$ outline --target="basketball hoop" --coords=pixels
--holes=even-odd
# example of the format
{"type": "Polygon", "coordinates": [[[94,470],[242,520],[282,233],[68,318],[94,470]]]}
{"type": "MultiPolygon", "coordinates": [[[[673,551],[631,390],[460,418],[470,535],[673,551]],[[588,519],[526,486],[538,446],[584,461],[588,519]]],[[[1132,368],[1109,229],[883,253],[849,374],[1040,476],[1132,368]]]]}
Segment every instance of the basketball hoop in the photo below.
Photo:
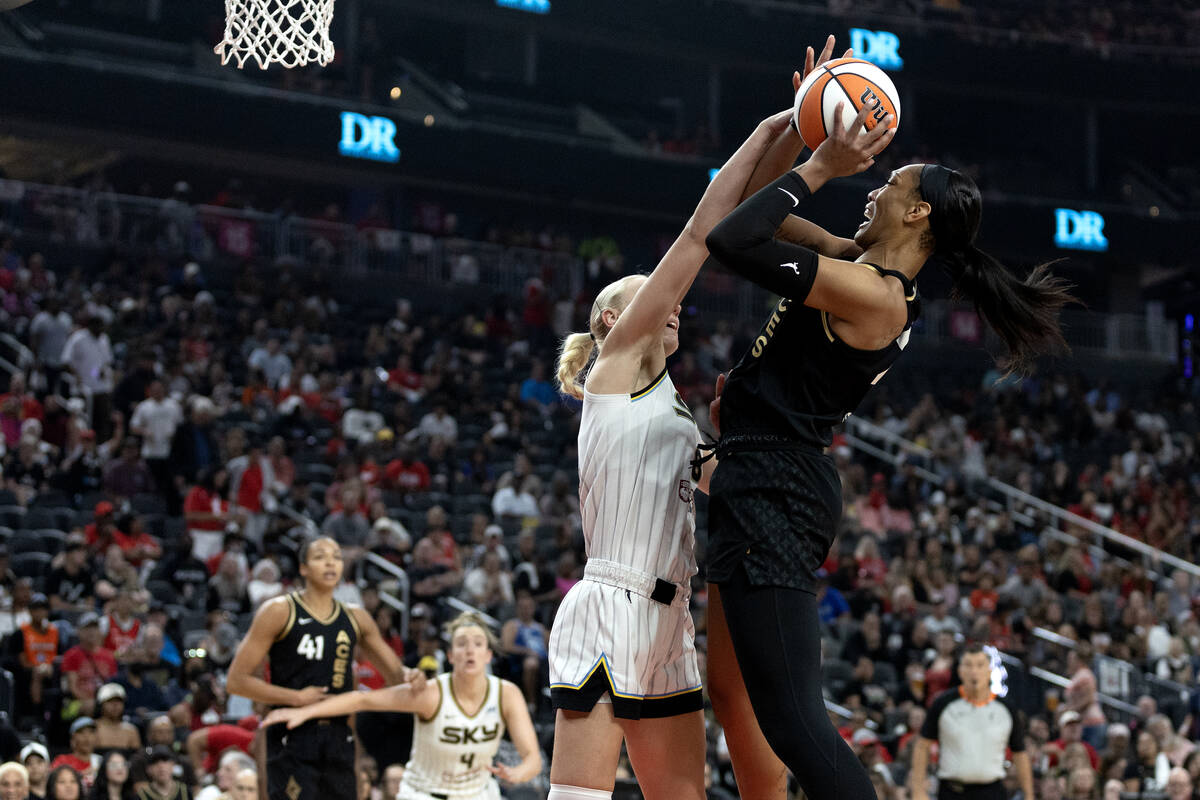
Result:
{"type": "Polygon", "coordinates": [[[334,0],[225,0],[227,16],[224,38],[214,49],[224,64],[235,58],[239,70],[252,56],[264,71],[273,62],[287,68],[303,66],[314,61],[324,67],[334,59],[334,46],[328,35],[333,13],[334,0]]]}

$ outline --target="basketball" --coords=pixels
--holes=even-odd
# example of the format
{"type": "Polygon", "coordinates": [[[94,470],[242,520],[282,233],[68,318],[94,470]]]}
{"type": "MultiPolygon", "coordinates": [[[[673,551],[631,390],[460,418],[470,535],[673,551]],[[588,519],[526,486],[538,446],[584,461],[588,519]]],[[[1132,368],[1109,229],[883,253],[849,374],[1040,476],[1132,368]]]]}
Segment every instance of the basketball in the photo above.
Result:
{"type": "Polygon", "coordinates": [[[898,127],[900,115],[900,101],[894,84],[882,69],[866,61],[855,58],[842,58],[829,61],[813,70],[801,84],[796,94],[793,114],[796,127],[807,146],[814,150],[825,140],[832,125],[837,104],[843,103],[841,124],[846,128],[852,124],[856,115],[865,104],[872,109],[865,121],[865,130],[871,130],[889,113],[893,115],[891,127],[898,127]]]}

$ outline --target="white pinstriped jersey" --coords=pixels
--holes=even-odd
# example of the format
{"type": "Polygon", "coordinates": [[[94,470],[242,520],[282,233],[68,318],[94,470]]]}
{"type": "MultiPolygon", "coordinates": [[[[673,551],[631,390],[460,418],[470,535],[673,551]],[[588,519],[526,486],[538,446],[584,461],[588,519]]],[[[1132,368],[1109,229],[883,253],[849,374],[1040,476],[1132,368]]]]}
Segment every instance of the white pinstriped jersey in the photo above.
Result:
{"type": "Polygon", "coordinates": [[[463,710],[453,692],[450,673],[444,673],[437,678],[440,690],[439,708],[429,722],[415,716],[412,752],[402,780],[399,798],[420,793],[465,798],[484,796],[495,779],[487,769],[493,763],[505,731],[505,725],[501,710],[501,680],[495,676],[487,676],[488,693],[478,711],[472,717],[463,710]]]}
{"type": "Polygon", "coordinates": [[[607,559],[685,586],[697,571],[694,552],[695,510],[690,463],[700,436],[694,419],[665,370],[649,387],[639,393],[614,395],[585,393],[578,443],[582,526],[589,558],[607,559]]]}

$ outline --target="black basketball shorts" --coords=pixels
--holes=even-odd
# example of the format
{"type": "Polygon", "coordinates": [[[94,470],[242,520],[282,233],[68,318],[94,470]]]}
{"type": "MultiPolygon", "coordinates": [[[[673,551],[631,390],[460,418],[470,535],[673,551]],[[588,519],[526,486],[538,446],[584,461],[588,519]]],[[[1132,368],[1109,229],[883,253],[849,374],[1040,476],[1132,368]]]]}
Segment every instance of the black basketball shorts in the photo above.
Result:
{"type": "Polygon", "coordinates": [[[267,733],[267,787],[269,800],[357,800],[354,734],[348,723],[342,720],[314,720],[290,731],[282,724],[269,727],[267,733]]]}
{"type": "Polygon", "coordinates": [[[781,587],[813,592],[816,587],[816,573],[829,553],[842,514],[841,482],[831,457],[812,447],[767,450],[735,449],[723,454],[710,483],[708,565],[708,581],[719,584],[728,581],[740,564],[752,585],[781,587]]]}

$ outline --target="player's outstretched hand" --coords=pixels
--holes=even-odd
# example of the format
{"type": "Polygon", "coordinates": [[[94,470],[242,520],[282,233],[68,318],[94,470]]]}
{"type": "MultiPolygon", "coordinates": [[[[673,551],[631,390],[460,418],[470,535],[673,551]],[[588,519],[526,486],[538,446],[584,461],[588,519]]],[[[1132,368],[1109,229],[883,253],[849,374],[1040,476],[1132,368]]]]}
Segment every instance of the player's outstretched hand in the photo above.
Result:
{"type": "Polygon", "coordinates": [[[827,179],[857,174],[864,171],[874,164],[874,157],[891,142],[896,129],[889,127],[893,118],[889,113],[869,132],[863,128],[868,115],[873,109],[864,104],[848,128],[844,128],[841,121],[844,102],[839,102],[834,111],[832,129],[828,137],[818,147],[808,162],[812,167],[821,171],[827,179]]]}
{"type": "Polygon", "coordinates": [[[269,713],[262,721],[263,727],[285,722],[288,729],[294,729],[307,720],[303,709],[299,708],[276,708],[269,713]]]}
{"type": "Polygon", "coordinates": [[[726,374],[722,373],[718,375],[715,386],[715,398],[710,402],[709,409],[709,419],[718,438],[720,437],[720,411],[721,397],[726,379],[726,374]]]}
{"type": "Polygon", "coordinates": [[[325,698],[327,691],[327,687],[308,686],[298,692],[296,701],[293,705],[299,707],[306,706],[320,701],[325,698]]]}
{"type": "Polygon", "coordinates": [[[490,772],[501,781],[510,785],[523,783],[529,780],[533,776],[527,777],[519,773],[519,765],[513,766],[498,763],[486,768],[490,772]]]}
{"type": "MultiPolygon", "coordinates": [[[[795,72],[793,76],[793,92],[798,91],[800,84],[813,70],[831,59],[836,40],[834,35],[830,33],[819,56],[815,55],[814,48],[810,46],[806,48],[806,55],[803,73],[795,72]]],[[[851,48],[845,51],[841,58],[853,58],[853,49],[851,48]]]]}
{"type": "Polygon", "coordinates": [[[423,670],[415,668],[403,667],[401,682],[402,685],[408,685],[413,695],[417,694],[424,690],[427,680],[426,674],[423,670]]]}

